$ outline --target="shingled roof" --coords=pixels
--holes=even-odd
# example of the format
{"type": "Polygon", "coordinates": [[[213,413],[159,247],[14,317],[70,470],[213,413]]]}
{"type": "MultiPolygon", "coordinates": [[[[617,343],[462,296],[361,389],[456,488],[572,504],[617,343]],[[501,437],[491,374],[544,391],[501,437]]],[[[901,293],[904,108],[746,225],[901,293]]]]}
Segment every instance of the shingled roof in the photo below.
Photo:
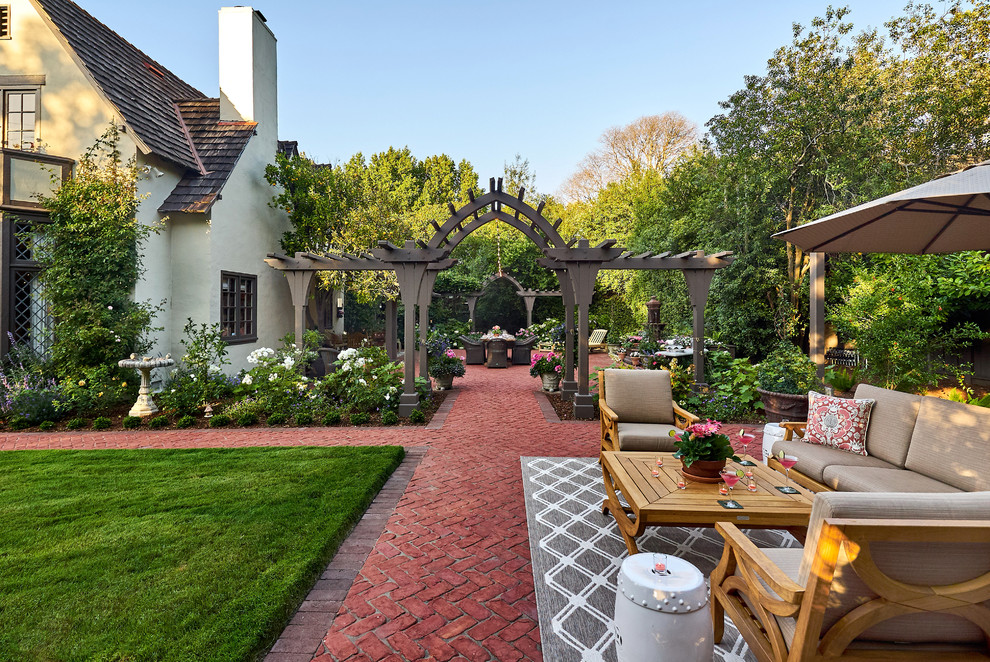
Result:
{"type": "Polygon", "coordinates": [[[206,98],[204,94],[186,83],[72,2],[68,0],[31,0],[48,17],[110,101],[119,111],[127,124],[154,154],[184,167],[199,171],[200,166],[174,105],[175,100],[206,98]]]}
{"type": "Polygon", "coordinates": [[[179,183],[157,211],[164,213],[177,212],[206,213],[219,198],[219,194],[248,142],[254,134],[257,122],[220,122],[220,99],[194,99],[177,102],[176,106],[186,126],[206,172],[189,172],[179,183]]]}

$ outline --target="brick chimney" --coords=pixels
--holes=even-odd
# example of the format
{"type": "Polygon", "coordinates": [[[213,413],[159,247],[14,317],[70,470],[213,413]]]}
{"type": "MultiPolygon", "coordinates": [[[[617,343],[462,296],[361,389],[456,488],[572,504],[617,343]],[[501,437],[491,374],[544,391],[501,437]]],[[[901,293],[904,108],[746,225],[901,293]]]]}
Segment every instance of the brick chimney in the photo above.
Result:
{"type": "Polygon", "coordinates": [[[223,7],[219,11],[219,65],[220,117],[222,121],[255,121],[273,134],[277,133],[277,81],[276,38],[267,25],[264,16],[250,7],[223,7]]]}

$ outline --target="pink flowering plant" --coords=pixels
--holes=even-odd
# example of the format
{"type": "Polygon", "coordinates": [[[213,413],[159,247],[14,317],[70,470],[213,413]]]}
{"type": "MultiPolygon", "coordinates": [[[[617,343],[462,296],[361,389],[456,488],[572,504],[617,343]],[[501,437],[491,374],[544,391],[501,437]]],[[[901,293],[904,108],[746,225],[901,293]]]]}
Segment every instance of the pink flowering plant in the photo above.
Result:
{"type": "Polygon", "coordinates": [[[535,336],[535,333],[531,331],[527,328],[520,328],[515,335],[517,341],[524,341],[529,339],[535,336]]]}
{"type": "Polygon", "coordinates": [[[703,423],[696,423],[689,426],[678,434],[676,430],[671,430],[669,435],[679,439],[674,445],[676,451],[673,457],[681,459],[685,466],[690,467],[695,461],[720,461],[730,459],[737,462],[741,460],[735,454],[728,436],[720,432],[722,426],[720,422],[708,419],[703,423]]]}
{"type": "Polygon", "coordinates": [[[430,376],[436,378],[450,375],[456,377],[464,377],[466,370],[463,361],[452,349],[448,348],[443,353],[438,356],[430,356],[428,368],[430,376]]]}
{"type": "Polygon", "coordinates": [[[530,375],[534,377],[538,377],[543,374],[562,374],[563,366],[562,362],[563,358],[562,354],[551,351],[546,353],[536,353],[532,355],[531,360],[530,375]]]}

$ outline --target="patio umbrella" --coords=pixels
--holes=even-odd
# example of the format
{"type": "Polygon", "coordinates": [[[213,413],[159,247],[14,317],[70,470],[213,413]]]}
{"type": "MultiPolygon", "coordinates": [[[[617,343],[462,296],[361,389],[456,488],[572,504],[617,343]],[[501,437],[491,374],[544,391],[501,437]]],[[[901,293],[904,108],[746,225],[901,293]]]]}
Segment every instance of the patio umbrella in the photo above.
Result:
{"type": "Polygon", "coordinates": [[[790,242],[808,252],[860,252],[925,254],[975,250],[990,250],[990,159],[954,173],[852,208],[804,225],[774,234],[776,238],[790,242]]]}

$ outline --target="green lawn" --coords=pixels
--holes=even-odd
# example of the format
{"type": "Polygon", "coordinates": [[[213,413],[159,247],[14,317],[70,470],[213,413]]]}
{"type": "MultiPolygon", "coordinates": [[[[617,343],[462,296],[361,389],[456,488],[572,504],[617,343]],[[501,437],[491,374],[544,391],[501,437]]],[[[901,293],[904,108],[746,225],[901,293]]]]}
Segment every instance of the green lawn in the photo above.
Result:
{"type": "Polygon", "coordinates": [[[299,447],[189,450],[22,451],[0,453],[0,660],[219,661],[252,660],[272,644],[350,528],[404,456],[402,447],[299,447]]]}

